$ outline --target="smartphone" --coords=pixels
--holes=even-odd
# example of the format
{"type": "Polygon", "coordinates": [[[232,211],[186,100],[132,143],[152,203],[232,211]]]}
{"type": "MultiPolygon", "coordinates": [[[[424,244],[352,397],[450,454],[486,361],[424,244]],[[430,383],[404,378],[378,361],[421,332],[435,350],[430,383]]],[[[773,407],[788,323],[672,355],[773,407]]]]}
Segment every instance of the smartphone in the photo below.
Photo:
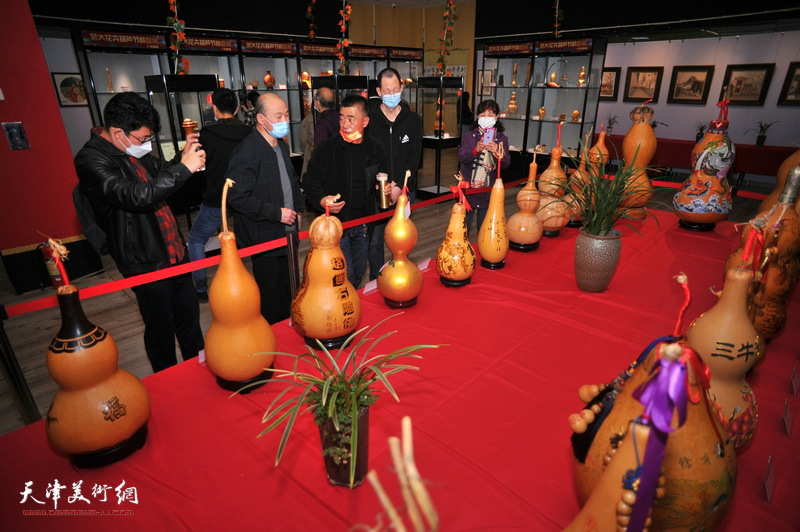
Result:
{"type": "Polygon", "coordinates": [[[483,144],[487,145],[493,142],[495,133],[495,128],[487,128],[484,132],[483,138],[482,140],[483,144]]]}

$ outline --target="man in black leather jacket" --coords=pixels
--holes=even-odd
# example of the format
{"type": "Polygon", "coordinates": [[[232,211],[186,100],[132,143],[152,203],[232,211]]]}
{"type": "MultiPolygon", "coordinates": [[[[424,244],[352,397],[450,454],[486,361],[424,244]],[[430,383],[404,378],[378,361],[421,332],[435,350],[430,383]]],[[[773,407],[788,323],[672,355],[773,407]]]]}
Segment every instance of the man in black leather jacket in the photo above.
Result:
{"type": "MultiPolygon", "coordinates": [[[[168,162],[148,154],[160,127],[158,112],[142,97],[134,93],[124,92],[113,97],[104,110],[104,128],[94,128],[90,139],[75,157],[75,164],[81,187],[91,205],[97,224],[106,234],[106,245],[121,274],[126,277],[155,271],[188,261],[188,253],[178,225],[165,200],[182,186],[192,174],[205,165],[205,152],[199,147],[197,134],[190,135],[179,159],[168,162]]],[[[174,338],[177,337],[184,360],[196,356],[204,343],[199,321],[199,305],[190,274],[185,274],[133,287],[145,326],[144,340],[146,353],[155,373],[177,363],[174,338]]]]}

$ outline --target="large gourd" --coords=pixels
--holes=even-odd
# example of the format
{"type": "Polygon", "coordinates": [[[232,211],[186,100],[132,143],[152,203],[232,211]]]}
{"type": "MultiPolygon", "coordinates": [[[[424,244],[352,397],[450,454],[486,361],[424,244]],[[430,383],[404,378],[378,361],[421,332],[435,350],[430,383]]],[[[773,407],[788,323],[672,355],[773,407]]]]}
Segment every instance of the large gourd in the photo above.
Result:
{"type": "MultiPolygon", "coordinates": [[[[150,416],[150,399],[147,391],[137,377],[117,367],[118,357],[116,344],[108,332],[88,321],[82,309],[77,288],[69,284],[58,288],[57,293],[62,319],[61,328],[50,344],[47,355],[47,370],[60,389],[56,394],[46,415],[46,432],[48,438],[56,449],[70,456],[73,463],[79,467],[97,467],[109,464],[124,458],[143,446],[147,436],[147,422],[150,416]]],[[[63,280],[68,283],[66,275],[61,266],[63,280]]]]}
{"type": "MultiPolygon", "coordinates": [[[[486,216],[480,228],[478,239],[478,247],[481,258],[481,266],[490,269],[499,269],[505,267],[505,258],[509,249],[509,242],[504,211],[504,199],[505,195],[503,182],[499,175],[499,165],[498,168],[498,176],[492,188],[486,216]]],[[[498,160],[502,159],[501,155],[498,160]]]]}
{"type": "Polygon", "coordinates": [[[437,250],[436,261],[436,267],[442,283],[447,286],[457,287],[469,284],[476,265],[476,255],[472,246],[469,241],[467,228],[465,220],[466,214],[466,206],[461,203],[454,203],[451,215],[444,240],[437,250]]]}
{"type": "Polygon", "coordinates": [[[398,199],[394,215],[385,228],[384,238],[387,246],[392,253],[392,258],[380,272],[377,279],[377,286],[387,305],[391,308],[405,308],[415,305],[423,287],[423,277],[417,265],[408,258],[408,254],[412,251],[418,236],[416,226],[406,214],[408,199],[404,192],[398,199]]]}
{"type": "Polygon", "coordinates": [[[628,208],[627,215],[635,219],[641,219],[645,217],[644,207],[653,195],[653,189],[646,171],[647,166],[655,155],[657,140],[651,124],[651,120],[654,113],[652,108],[644,104],[631,110],[630,117],[633,123],[623,140],[622,150],[625,166],[633,166],[634,173],[630,181],[629,190],[630,196],[620,205],[628,208]]]}
{"type": "MultiPolygon", "coordinates": [[[[762,202],[759,206],[758,212],[768,211],[777,201],[781,194],[786,184],[789,171],[795,166],[800,165],[800,148],[781,163],[776,175],[776,182],[773,190],[762,202]]],[[[795,207],[800,208],[800,200],[795,199],[795,207]]]]}
{"type": "Polygon", "coordinates": [[[228,188],[234,183],[228,179],[223,190],[222,208],[223,230],[218,236],[221,252],[220,263],[209,289],[209,300],[213,318],[205,339],[205,351],[207,364],[222,389],[248,392],[266,381],[271,375],[269,368],[274,362],[276,346],[275,336],[269,324],[260,312],[261,300],[257,283],[242,262],[239,256],[234,233],[228,231],[225,211],[228,188]]]}
{"type": "Polygon", "coordinates": [[[526,185],[517,193],[516,200],[519,210],[509,218],[507,226],[510,247],[515,250],[526,252],[532,251],[538,248],[543,230],[541,221],[535,214],[540,202],[540,193],[536,188],[537,166],[534,152],[534,159],[529,168],[529,176],[526,185]]]}
{"type": "Polygon", "coordinates": [[[334,216],[326,214],[319,216],[313,221],[309,230],[309,239],[311,247],[304,264],[303,279],[292,301],[291,314],[293,323],[309,345],[316,348],[318,339],[327,349],[341,346],[350,334],[356,329],[361,317],[361,303],[357,292],[347,277],[347,264],[339,245],[343,230],[341,222],[334,216]]]}

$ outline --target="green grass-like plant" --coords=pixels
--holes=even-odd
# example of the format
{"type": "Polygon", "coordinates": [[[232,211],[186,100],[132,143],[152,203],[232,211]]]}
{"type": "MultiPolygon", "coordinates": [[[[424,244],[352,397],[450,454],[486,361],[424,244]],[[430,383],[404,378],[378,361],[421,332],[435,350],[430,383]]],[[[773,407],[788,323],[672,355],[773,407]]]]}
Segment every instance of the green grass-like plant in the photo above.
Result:
{"type": "Polygon", "coordinates": [[[279,464],[289,436],[299,414],[311,411],[318,427],[330,419],[341,436],[335,439],[344,445],[333,449],[328,453],[338,462],[349,459],[350,471],[350,488],[354,486],[358,436],[358,415],[360,410],[376,402],[378,396],[372,387],[379,381],[398,402],[399,398],[388,379],[390,375],[406,370],[419,370],[417,366],[400,363],[401,358],[422,358],[416,352],[420,350],[439,347],[438,345],[417,345],[405,347],[387,354],[375,354],[378,344],[396,332],[392,331],[374,339],[372,335],[377,328],[395,314],[386,318],[370,328],[346,354],[346,350],[358,335],[367,329],[367,326],[353,333],[333,356],[318,340],[321,350],[317,351],[308,346],[308,352],[298,355],[287,353],[274,353],[277,355],[291,357],[294,361],[291,369],[272,369],[274,376],[270,382],[281,382],[289,385],[271,402],[261,421],[268,426],[259,434],[259,438],[287,421],[278,449],[275,464],[279,464]],[[298,390],[298,394],[287,399],[290,390],[298,390]],[[308,371],[301,370],[301,363],[308,365],[308,371]]]}

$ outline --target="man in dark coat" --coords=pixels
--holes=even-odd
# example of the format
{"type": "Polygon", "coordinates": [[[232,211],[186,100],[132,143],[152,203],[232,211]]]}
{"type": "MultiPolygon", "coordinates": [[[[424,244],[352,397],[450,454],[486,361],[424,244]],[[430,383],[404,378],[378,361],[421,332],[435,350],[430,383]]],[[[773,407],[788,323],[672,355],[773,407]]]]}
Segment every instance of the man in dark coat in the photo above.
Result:
{"type": "MultiPolygon", "coordinates": [[[[376,212],[375,188],[377,184],[377,173],[388,171],[387,161],[383,145],[363,132],[369,122],[367,99],[357,95],[349,95],[342,101],[340,113],[340,132],[333,137],[326,139],[316,146],[304,178],[304,185],[309,204],[319,212],[325,212],[326,205],[330,205],[330,211],[343,222],[354,220],[376,212]],[[342,196],[335,200],[337,194],[342,196]]],[[[366,269],[368,240],[366,233],[366,224],[345,229],[340,244],[347,263],[348,280],[358,289],[366,269]]]]}
{"type": "MultiPolygon", "coordinates": [[[[182,153],[171,162],[149,155],[160,126],[158,113],[143,97],[131,92],[123,92],[114,96],[103,109],[105,128],[94,128],[90,139],[74,158],[82,192],[88,200],[97,224],[106,235],[105,244],[122,275],[127,277],[161,270],[188,260],[184,241],[177,223],[165,201],[205,164],[205,152],[198,146],[198,134],[189,135],[182,153]]],[[[195,357],[205,344],[199,322],[199,306],[190,275],[185,274],[133,287],[145,326],[144,340],[146,352],[155,373],[177,363],[175,340],[176,336],[184,359],[195,357]]]]}
{"type": "MultiPolygon", "coordinates": [[[[229,163],[226,178],[232,179],[235,183],[228,193],[228,204],[234,212],[234,226],[239,248],[246,247],[284,237],[290,232],[296,232],[299,226],[303,205],[298,177],[291,162],[288,145],[282,139],[289,134],[289,112],[286,104],[276,93],[267,93],[259,98],[256,105],[257,128],[236,147],[229,163]]],[[[252,256],[253,273],[261,294],[261,313],[270,324],[289,318],[291,298],[287,248],[282,247],[252,256]]]]}
{"type": "MultiPolygon", "coordinates": [[[[201,130],[199,140],[207,154],[206,171],[199,173],[198,178],[205,178],[205,190],[203,196],[203,201],[198,214],[193,223],[188,239],[189,258],[192,262],[205,258],[205,246],[207,241],[218,229],[222,223],[221,212],[221,198],[228,164],[234,148],[254,130],[234,116],[238,107],[238,102],[234,91],[222,87],[212,94],[212,108],[217,121],[207,125],[201,130]]],[[[205,268],[192,272],[199,301],[208,301],[208,283],[205,268]]]]}

